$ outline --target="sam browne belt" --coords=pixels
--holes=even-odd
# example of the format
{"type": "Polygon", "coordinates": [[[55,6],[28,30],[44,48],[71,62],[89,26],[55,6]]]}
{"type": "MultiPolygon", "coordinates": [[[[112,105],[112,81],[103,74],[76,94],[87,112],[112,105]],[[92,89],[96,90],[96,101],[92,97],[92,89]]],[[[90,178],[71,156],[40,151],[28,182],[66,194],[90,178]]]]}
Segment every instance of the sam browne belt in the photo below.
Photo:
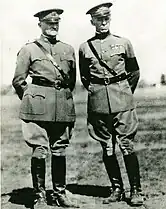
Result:
{"type": "Polygon", "coordinates": [[[59,90],[59,89],[63,88],[67,88],[68,86],[64,84],[65,83],[60,80],[56,80],[53,82],[43,78],[33,78],[32,80],[32,84],[33,84],[41,86],[50,87],[54,87],[54,88],[59,90]]]}
{"type": "Polygon", "coordinates": [[[109,78],[108,77],[102,78],[94,78],[96,77],[90,79],[91,83],[96,84],[106,85],[110,85],[110,84],[114,83],[127,79],[129,76],[129,74],[123,73],[122,74],[109,78]]]}

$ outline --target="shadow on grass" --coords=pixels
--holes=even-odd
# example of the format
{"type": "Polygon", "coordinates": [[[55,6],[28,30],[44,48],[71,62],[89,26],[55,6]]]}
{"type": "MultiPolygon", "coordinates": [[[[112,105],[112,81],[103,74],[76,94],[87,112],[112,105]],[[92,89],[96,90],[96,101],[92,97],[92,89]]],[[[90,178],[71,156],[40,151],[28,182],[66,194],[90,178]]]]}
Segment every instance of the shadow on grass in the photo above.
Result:
{"type": "Polygon", "coordinates": [[[20,189],[16,189],[14,190],[10,193],[5,193],[1,195],[2,199],[2,205],[8,203],[6,202],[10,202],[14,204],[23,205],[27,208],[33,208],[34,201],[35,199],[35,195],[32,188],[22,188],[20,189]],[[8,195],[8,198],[9,196],[8,201],[3,201],[8,195]]]}
{"type": "Polygon", "coordinates": [[[106,186],[102,186],[88,185],[71,184],[68,184],[66,188],[72,193],[75,194],[90,196],[97,197],[108,197],[110,194],[110,187],[106,186]]]}
{"type": "MultiPolygon", "coordinates": [[[[29,208],[33,209],[34,207],[35,197],[36,197],[34,192],[32,188],[26,187],[28,188],[22,188],[13,190],[11,193],[4,193],[1,195],[2,205],[7,204],[8,202],[19,205],[23,205],[26,207],[24,208],[29,208]]],[[[110,194],[110,187],[103,186],[87,185],[70,184],[65,188],[69,191],[74,194],[97,197],[108,197],[110,194]]],[[[48,190],[46,191],[47,199],[47,204],[49,205],[53,205],[52,199],[52,195],[53,191],[52,190],[48,190]]]]}
{"type": "MultiPolygon", "coordinates": [[[[11,193],[5,193],[1,195],[2,202],[2,206],[8,202],[19,205],[24,205],[26,209],[27,208],[33,209],[34,208],[34,204],[36,199],[36,196],[32,188],[26,187],[28,188],[22,188],[13,190],[11,193]],[[7,200],[8,201],[5,201],[6,197],[8,197],[7,200]]],[[[52,192],[51,190],[47,190],[46,193],[47,197],[47,201],[48,205],[52,205],[52,200],[51,196],[52,192]]]]}
{"type": "MultiPolygon", "coordinates": [[[[67,191],[68,189],[71,193],[76,194],[88,196],[99,197],[106,198],[110,196],[111,192],[111,190],[109,186],[103,186],[87,185],[70,184],[68,185],[67,186],[67,191]]],[[[129,205],[130,205],[130,201],[129,192],[128,193],[123,200],[124,201],[129,205]]]]}

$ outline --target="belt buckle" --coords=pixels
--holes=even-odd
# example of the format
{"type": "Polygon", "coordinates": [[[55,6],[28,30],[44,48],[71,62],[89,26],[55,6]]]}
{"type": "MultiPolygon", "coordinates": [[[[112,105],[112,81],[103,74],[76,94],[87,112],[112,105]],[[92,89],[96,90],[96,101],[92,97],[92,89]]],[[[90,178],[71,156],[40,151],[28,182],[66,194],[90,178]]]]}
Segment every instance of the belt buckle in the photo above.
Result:
{"type": "Polygon", "coordinates": [[[110,83],[110,79],[107,77],[105,77],[104,80],[105,85],[108,85],[110,83]]]}
{"type": "Polygon", "coordinates": [[[53,82],[53,87],[58,90],[62,89],[61,88],[59,85],[59,80],[55,80],[57,81],[53,82]]]}

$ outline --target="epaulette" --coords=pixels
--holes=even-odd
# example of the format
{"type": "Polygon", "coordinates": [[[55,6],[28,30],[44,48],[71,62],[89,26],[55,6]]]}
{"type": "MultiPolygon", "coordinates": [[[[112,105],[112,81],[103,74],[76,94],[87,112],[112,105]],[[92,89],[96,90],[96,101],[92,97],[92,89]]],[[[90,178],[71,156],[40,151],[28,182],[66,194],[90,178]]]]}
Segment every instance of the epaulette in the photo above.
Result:
{"type": "Polygon", "coordinates": [[[71,47],[73,47],[71,45],[62,41],[58,40],[56,41],[62,44],[62,45],[70,48],[71,47]]]}
{"type": "Polygon", "coordinates": [[[70,45],[62,41],[58,40],[56,41],[66,45],[70,45]]]}
{"type": "MultiPolygon", "coordinates": [[[[22,48],[30,44],[34,43],[35,40],[31,41],[28,40],[28,42],[26,42],[22,48]]],[[[21,50],[22,49],[20,49],[17,54],[17,56],[18,56],[21,50]]]]}
{"type": "Polygon", "coordinates": [[[118,38],[123,38],[120,36],[115,34],[111,34],[114,36],[118,38]]]}
{"type": "Polygon", "coordinates": [[[57,42],[61,43],[65,45],[69,45],[70,47],[70,44],[64,42],[59,39],[57,39],[57,42]]]}
{"type": "Polygon", "coordinates": [[[34,41],[38,40],[36,39],[30,41],[29,39],[28,42],[25,43],[25,45],[31,44],[35,42],[34,41]]]}

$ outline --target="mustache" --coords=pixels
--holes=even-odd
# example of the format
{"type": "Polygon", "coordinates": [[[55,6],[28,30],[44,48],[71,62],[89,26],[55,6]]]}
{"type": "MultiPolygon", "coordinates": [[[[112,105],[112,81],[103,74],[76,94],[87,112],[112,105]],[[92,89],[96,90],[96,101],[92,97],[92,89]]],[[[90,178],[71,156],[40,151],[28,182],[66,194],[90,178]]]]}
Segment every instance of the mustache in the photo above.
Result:
{"type": "Polygon", "coordinates": [[[52,28],[48,29],[46,30],[48,31],[58,31],[58,29],[52,28]]]}

